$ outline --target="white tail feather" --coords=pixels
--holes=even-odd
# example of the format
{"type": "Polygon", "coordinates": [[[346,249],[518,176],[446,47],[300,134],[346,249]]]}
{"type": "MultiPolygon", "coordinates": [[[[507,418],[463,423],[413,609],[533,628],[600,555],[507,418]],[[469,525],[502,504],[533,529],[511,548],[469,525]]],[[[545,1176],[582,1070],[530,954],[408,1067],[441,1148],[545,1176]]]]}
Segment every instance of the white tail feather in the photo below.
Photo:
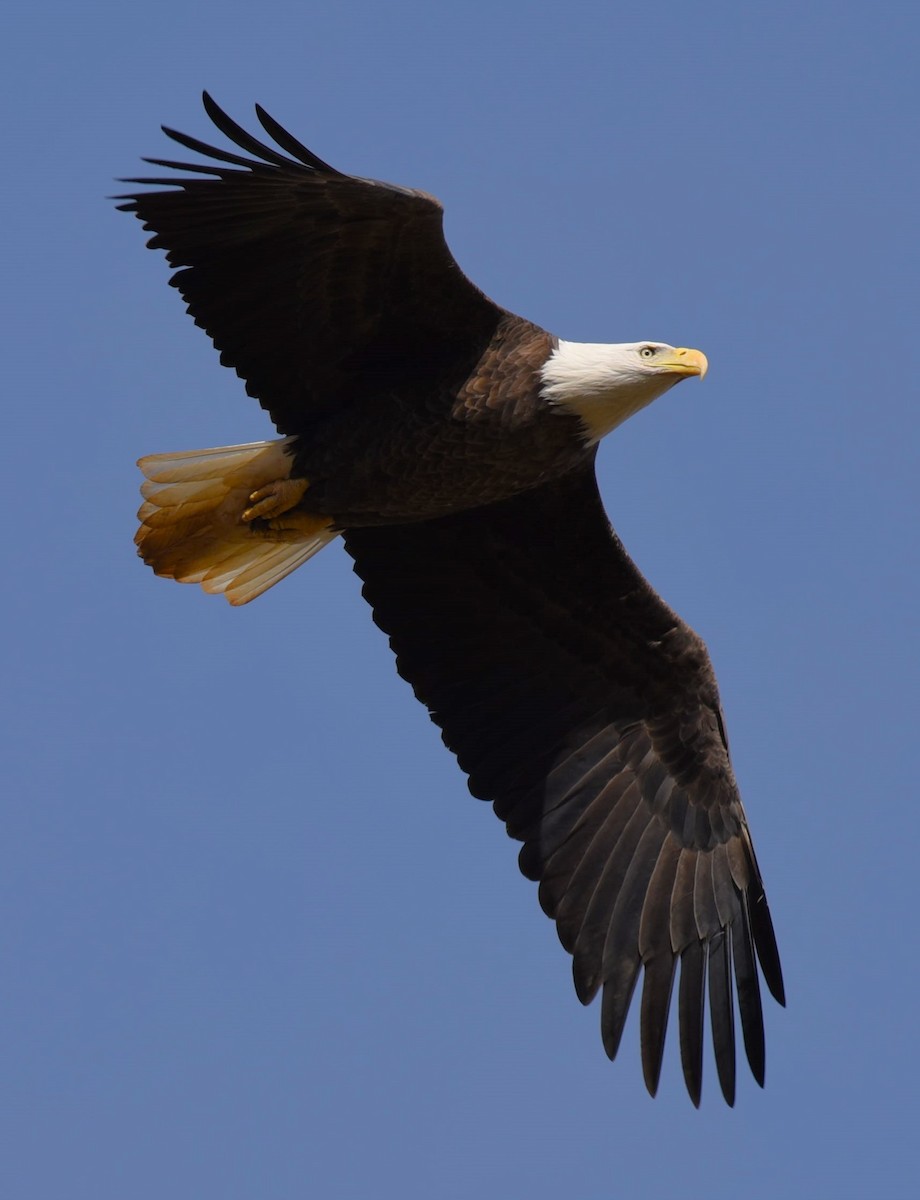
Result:
{"type": "Polygon", "coordinates": [[[146,477],[141,489],[144,501],[137,515],[142,523],[135,539],[140,556],[160,575],[200,585],[209,593],[223,594],[234,606],[247,603],[284,578],[337,536],[328,518],[299,515],[290,529],[255,528],[241,519],[253,492],[276,481],[289,479],[292,460],[286,450],[293,438],[243,445],[148,456],[137,462],[146,477]]]}

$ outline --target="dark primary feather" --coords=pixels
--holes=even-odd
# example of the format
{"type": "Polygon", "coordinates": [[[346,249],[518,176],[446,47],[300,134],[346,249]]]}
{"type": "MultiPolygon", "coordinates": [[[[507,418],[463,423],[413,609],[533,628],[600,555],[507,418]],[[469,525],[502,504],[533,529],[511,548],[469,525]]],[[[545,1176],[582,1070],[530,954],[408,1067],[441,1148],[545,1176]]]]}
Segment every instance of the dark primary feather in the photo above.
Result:
{"type": "Polygon", "coordinates": [[[148,245],[165,250],[170,264],[178,269],[172,279],[196,322],[211,336],[224,364],[235,368],[283,434],[304,433],[326,413],[346,411],[350,400],[393,396],[422,369],[431,378],[463,375],[488,343],[503,313],[462,274],[443,238],[441,204],[422,192],[343,174],[316,157],[259,108],[259,121],[285,154],[244,131],[205,94],[205,108],[218,129],[252,158],[211,146],[195,138],[166,129],[171,139],[212,161],[193,165],[165,159],[147,160],[185,175],[128,180],[171,190],[138,192],[121,198],[154,235],[148,245]]]}
{"type": "Polygon", "coordinates": [[[653,1095],[658,1085],[670,998],[678,960],[680,1050],[687,1086],[695,1105],[700,1102],[706,978],[708,973],[713,1044],[722,1092],[731,1105],[735,1087],[732,969],[749,1063],[758,1082],[764,1082],[763,1025],[756,960],[772,994],[783,1003],[783,984],[770,916],[722,731],[715,680],[703,643],[649,588],[608,526],[591,469],[500,504],[414,525],[346,531],[346,542],[379,625],[389,634],[401,672],[428,708],[468,775],[473,794],[491,800],[511,835],[523,841],[521,870],[540,883],[540,900],[574,959],[576,989],[584,1003],[602,989],[602,1036],[609,1056],[616,1054],[635,985],[642,970],[641,1043],[645,1082],[653,1095]]]}

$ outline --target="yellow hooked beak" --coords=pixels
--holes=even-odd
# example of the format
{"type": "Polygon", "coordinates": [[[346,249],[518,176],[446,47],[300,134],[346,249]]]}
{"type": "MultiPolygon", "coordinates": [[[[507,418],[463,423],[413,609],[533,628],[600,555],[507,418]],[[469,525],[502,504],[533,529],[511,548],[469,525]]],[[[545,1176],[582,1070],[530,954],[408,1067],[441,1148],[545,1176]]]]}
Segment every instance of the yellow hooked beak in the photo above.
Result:
{"type": "Polygon", "coordinates": [[[701,351],[690,348],[681,347],[675,349],[666,357],[659,360],[655,365],[666,369],[681,376],[698,376],[702,378],[706,375],[708,368],[708,362],[706,357],[701,351]]]}

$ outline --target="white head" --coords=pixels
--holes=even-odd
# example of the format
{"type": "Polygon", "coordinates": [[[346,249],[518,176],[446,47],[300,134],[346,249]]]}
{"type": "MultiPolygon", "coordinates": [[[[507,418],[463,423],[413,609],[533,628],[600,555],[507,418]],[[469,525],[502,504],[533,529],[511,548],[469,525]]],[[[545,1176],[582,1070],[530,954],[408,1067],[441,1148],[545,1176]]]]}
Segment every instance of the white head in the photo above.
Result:
{"type": "Polygon", "coordinates": [[[705,355],[697,350],[653,342],[639,342],[619,344],[598,344],[561,341],[542,369],[542,395],[552,404],[568,409],[581,419],[588,442],[592,444],[688,375],[704,377],[708,366],[705,355]]]}

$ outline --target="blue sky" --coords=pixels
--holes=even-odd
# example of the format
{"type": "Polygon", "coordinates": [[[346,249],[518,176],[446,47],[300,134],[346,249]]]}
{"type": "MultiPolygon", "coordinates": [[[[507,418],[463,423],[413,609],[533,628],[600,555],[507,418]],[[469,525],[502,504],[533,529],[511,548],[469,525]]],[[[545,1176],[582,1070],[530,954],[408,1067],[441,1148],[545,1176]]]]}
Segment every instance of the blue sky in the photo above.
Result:
{"type": "Polygon", "coordinates": [[[409,1196],[646,1197],[912,1197],[919,1194],[916,884],[917,544],[917,17],[906,3],[497,5],[164,3],[155,9],[119,4],[18,6],[2,38],[5,145],[3,310],[5,379],[4,812],[0,882],[0,1193],[12,1200],[81,1200],[409,1196]],[[255,100],[339,168],[425,188],[446,202],[448,238],[461,265],[496,300],[566,337],[589,341],[647,338],[703,347],[712,367],[704,384],[685,384],[618,431],[601,450],[600,477],[609,513],[642,571],[709,643],[784,961],[789,1008],[767,1004],[767,1090],[740,1074],[737,1108],[724,1108],[708,1056],[700,1112],[685,1097],[672,1032],[658,1099],[644,1093],[633,1020],[615,1065],[602,1055],[596,1010],[577,1005],[566,957],[490,808],[469,797],[461,774],[396,670],[339,546],[244,610],[153,577],[132,553],[139,454],[269,438],[272,427],[188,318],[137,224],[104,201],[144,155],[168,153],[160,122],[209,138],[200,88],[248,123],[255,100]]]}

